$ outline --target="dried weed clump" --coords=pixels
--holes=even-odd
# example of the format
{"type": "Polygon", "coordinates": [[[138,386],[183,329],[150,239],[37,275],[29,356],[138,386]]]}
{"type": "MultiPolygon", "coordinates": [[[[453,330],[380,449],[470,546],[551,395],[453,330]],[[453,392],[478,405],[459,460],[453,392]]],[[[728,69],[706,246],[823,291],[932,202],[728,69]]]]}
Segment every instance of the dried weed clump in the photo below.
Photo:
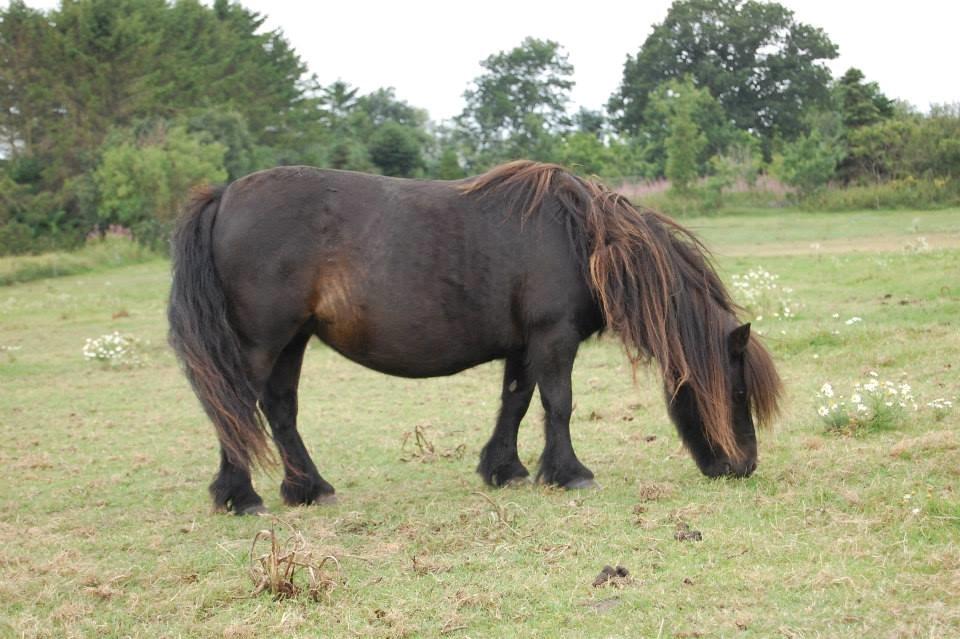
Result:
{"type": "Polygon", "coordinates": [[[295,598],[304,592],[315,601],[329,601],[332,593],[342,581],[341,568],[338,559],[331,555],[322,555],[311,549],[300,531],[294,528],[282,544],[276,532],[276,518],[269,530],[260,530],[253,539],[250,552],[250,574],[255,586],[252,597],[268,591],[277,600],[295,598]],[[267,552],[258,555],[257,550],[264,542],[269,544],[267,552]],[[306,574],[305,585],[297,584],[297,574],[306,574]],[[325,570],[329,563],[333,566],[332,573],[325,570]]]}
{"type": "Polygon", "coordinates": [[[413,431],[405,432],[401,443],[401,461],[406,462],[417,461],[423,463],[431,463],[441,458],[448,459],[461,459],[465,453],[466,445],[461,443],[451,450],[438,450],[434,444],[427,436],[428,427],[416,425],[413,431]],[[413,446],[407,446],[412,440],[413,446]]]}

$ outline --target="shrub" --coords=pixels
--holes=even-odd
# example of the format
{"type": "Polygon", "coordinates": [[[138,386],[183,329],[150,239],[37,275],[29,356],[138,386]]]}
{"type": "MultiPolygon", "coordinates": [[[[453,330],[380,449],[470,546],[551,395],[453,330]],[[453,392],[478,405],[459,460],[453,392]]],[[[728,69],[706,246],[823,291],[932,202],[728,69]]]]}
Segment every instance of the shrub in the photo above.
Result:
{"type": "Polygon", "coordinates": [[[31,252],[33,245],[33,234],[31,230],[27,225],[14,221],[10,221],[0,227],[0,256],[11,255],[17,255],[31,252]]]}
{"type": "Polygon", "coordinates": [[[806,197],[826,186],[833,177],[838,163],[844,154],[830,139],[824,137],[819,131],[815,130],[808,135],[786,145],[781,156],[776,159],[773,166],[774,171],[783,182],[798,189],[802,197],[806,197]]]}
{"type": "Polygon", "coordinates": [[[205,137],[189,134],[184,127],[176,126],[168,128],[164,123],[158,123],[133,142],[123,139],[107,146],[103,153],[103,160],[93,175],[101,195],[100,222],[106,224],[120,224],[133,230],[138,240],[155,248],[162,244],[183,200],[194,185],[206,182],[219,182],[226,179],[227,173],[223,167],[225,148],[221,143],[207,142],[205,137]]]}
{"type": "Polygon", "coordinates": [[[960,181],[943,178],[923,179],[906,178],[871,184],[859,185],[823,190],[804,200],[803,205],[805,209],[817,210],[840,211],[874,209],[917,209],[955,206],[960,205],[960,181]]]}

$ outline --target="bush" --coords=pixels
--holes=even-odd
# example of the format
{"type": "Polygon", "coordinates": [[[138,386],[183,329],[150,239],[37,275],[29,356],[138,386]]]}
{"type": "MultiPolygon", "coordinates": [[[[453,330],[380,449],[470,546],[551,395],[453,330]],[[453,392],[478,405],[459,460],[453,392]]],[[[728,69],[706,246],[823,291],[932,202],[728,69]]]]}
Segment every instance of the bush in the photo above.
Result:
{"type": "Polygon", "coordinates": [[[424,167],[424,161],[420,149],[421,143],[414,128],[402,125],[392,121],[387,121],[373,135],[369,144],[368,150],[371,161],[382,171],[384,175],[402,177],[412,177],[417,171],[421,171],[424,167]]]}
{"type": "Polygon", "coordinates": [[[814,210],[839,211],[875,209],[918,209],[947,207],[960,205],[960,181],[943,178],[919,179],[909,177],[903,179],[871,184],[834,188],[823,190],[803,200],[803,207],[814,210]]]}
{"type": "Polygon", "coordinates": [[[835,174],[838,163],[843,158],[843,153],[833,142],[815,130],[808,135],[786,145],[781,156],[775,159],[773,166],[774,173],[785,183],[798,189],[802,197],[807,197],[826,186],[835,174]]]}
{"type": "Polygon", "coordinates": [[[12,221],[0,226],[0,256],[14,255],[18,255],[31,252],[33,245],[33,233],[29,227],[19,222],[12,221]]]}
{"type": "Polygon", "coordinates": [[[176,126],[168,128],[164,123],[159,123],[133,141],[121,139],[107,146],[103,153],[103,160],[93,175],[101,196],[100,219],[101,224],[119,224],[134,230],[139,241],[156,248],[162,244],[183,200],[193,186],[206,182],[220,182],[228,177],[223,165],[226,148],[221,143],[208,142],[206,137],[189,134],[184,127],[176,126]]]}

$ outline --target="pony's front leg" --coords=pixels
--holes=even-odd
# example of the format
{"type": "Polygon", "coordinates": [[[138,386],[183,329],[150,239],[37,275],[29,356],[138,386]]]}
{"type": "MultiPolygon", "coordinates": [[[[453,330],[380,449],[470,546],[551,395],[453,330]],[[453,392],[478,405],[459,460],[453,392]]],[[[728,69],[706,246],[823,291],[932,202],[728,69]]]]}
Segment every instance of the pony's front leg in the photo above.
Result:
{"type": "Polygon", "coordinates": [[[283,350],[273,367],[261,397],[261,406],[271,428],[274,440],[280,452],[284,468],[284,478],[281,484],[281,495],[287,505],[306,505],[334,500],[335,488],[321,477],[304,444],[296,426],[298,407],[297,392],[304,351],[310,335],[307,331],[295,337],[283,350]]]}
{"type": "Polygon", "coordinates": [[[555,329],[553,333],[542,336],[531,344],[531,365],[537,377],[542,403],[545,413],[545,444],[538,477],[543,482],[571,489],[592,488],[598,486],[593,480],[594,474],[579,461],[574,451],[570,435],[569,424],[572,411],[572,391],[571,374],[580,339],[573,331],[555,329]]]}
{"type": "Polygon", "coordinates": [[[529,472],[519,459],[517,447],[517,437],[520,424],[527,411],[536,384],[527,373],[524,354],[520,352],[507,357],[505,362],[503,383],[501,397],[501,407],[493,434],[482,450],[477,471],[489,486],[503,486],[529,477],[529,472]]]}

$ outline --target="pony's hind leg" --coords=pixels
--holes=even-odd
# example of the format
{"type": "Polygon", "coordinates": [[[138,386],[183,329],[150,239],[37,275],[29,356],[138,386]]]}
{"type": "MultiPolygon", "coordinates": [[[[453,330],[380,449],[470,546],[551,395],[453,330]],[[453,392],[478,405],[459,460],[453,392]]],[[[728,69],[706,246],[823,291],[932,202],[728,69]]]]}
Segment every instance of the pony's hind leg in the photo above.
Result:
{"type": "Polygon", "coordinates": [[[262,499],[253,488],[249,468],[243,468],[230,462],[225,451],[221,446],[220,463],[220,468],[214,480],[209,487],[215,510],[234,513],[238,515],[252,515],[266,512],[262,499]]]}
{"type": "Polygon", "coordinates": [[[312,332],[306,330],[297,334],[283,350],[274,365],[261,396],[261,406],[268,420],[284,466],[284,478],[281,484],[281,494],[287,505],[305,505],[334,499],[335,489],[321,477],[298,432],[296,423],[298,408],[298,386],[304,352],[312,332]]]}
{"type": "Polygon", "coordinates": [[[536,383],[528,374],[523,352],[508,356],[505,362],[501,401],[501,407],[493,434],[481,452],[480,461],[477,471],[489,486],[502,486],[529,476],[529,472],[519,459],[517,447],[517,437],[520,424],[528,408],[536,383]]]}
{"type": "Polygon", "coordinates": [[[530,348],[531,366],[536,375],[545,414],[545,444],[538,476],[543,482],[572,489],[596,487],[593,473],[579,461],[574,451],[570,435],[569,424],[572,411],[572,391],[571,376],[574,360],[580,341],[576,334],[562,329],[555,329],[532,340],[530,348]]]}
{"type": "MultiPolygon", "coordinates": [[[[250,463],[244,464],[231,460],[226,448],[221,441],[219,471],[208,488],[214,503],[214,509],[218,511],[232,512],[237,515],[249,515],[267,512],[262,499],[252,486],[250,463]]],[[[241,354],[250,374],[250,383],[253,389],[262,388],[265,379],[272,365],[273,358],[266,349],[245,348],[241,354]]],[[[244,410],[252,422],[257,419],[255,402],[251,399],[249,404],[244,410]]]]}

